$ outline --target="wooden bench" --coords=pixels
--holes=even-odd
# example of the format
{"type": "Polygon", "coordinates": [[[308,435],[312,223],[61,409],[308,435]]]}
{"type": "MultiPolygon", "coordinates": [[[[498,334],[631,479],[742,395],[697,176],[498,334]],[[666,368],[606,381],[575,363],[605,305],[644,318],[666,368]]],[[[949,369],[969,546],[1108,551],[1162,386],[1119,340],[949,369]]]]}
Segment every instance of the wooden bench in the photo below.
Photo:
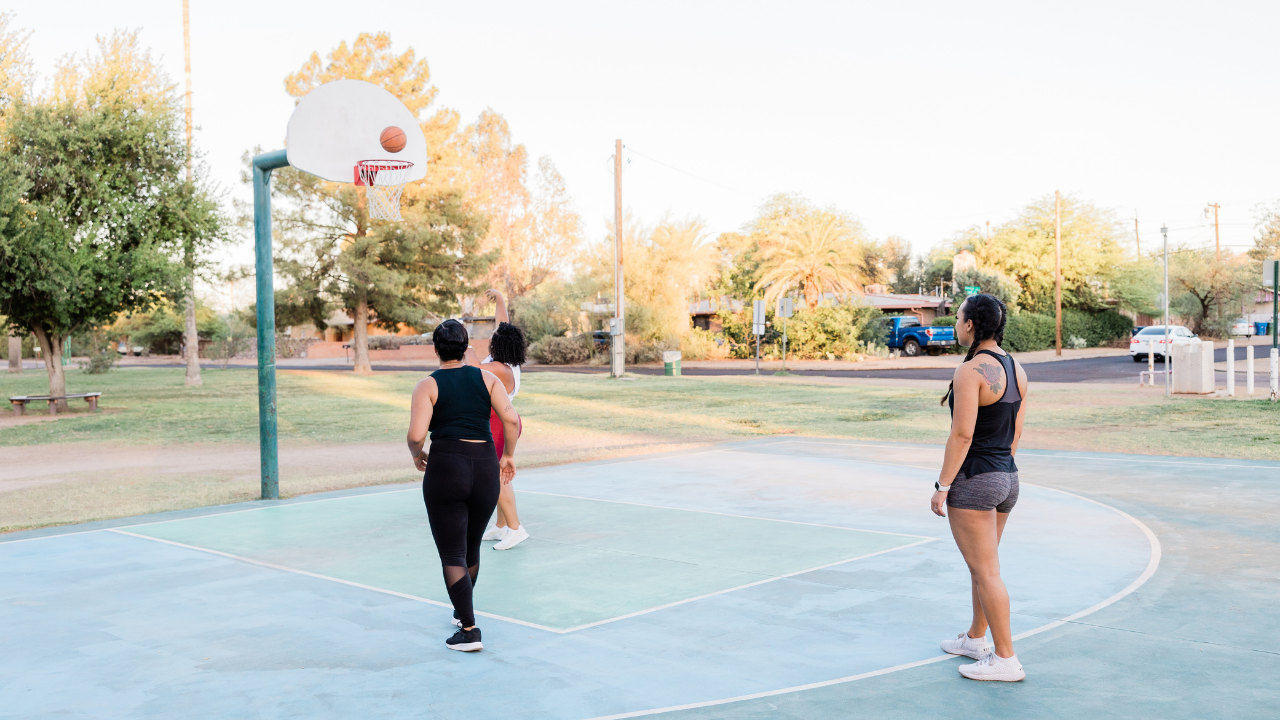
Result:
{"type": "Polygon", "coordinates": [[[98,392],[69,394],[61,397],[47,396],[22,396],[10,397],[9,401],[13,406],[14,416],[20,416],[24,415],[26,404],[32,402],[47,402],[49,415],[56,415],[56,402],[60,400],[83,399],[89,404],[91,411],[97,411],[98,400],[102,393],[98,392]]]}

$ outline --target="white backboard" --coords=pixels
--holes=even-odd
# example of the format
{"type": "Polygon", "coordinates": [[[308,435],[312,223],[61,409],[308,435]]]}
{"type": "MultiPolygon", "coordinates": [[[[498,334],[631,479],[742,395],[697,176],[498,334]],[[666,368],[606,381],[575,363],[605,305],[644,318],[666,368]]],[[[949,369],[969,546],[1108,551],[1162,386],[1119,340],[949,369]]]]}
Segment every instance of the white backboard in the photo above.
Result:
{"type": "Polygon", "coordinates": [[[300,100],[289,121],[286,147],[288,160],[292,166],[330,181],[353,183],[355,163],[364,160],[402,160],[415,163],[406,180],[410,182],[425,178],[427,166],[426,142],[417,119],[399,99],[379,86],[359,80],[338,80],[319,86],[300,100]],[[404,131],[406,138],[404,148],[395,153],[386,151],[379,142],[383,130],[393,126],[404,131]]]}
{"type": "Polygon", "coordinates": [[[1263,282],[1265,287],[1274,287],[1276,280],[1276,259],[1268,259],[1263,261],[1263,282]]]}

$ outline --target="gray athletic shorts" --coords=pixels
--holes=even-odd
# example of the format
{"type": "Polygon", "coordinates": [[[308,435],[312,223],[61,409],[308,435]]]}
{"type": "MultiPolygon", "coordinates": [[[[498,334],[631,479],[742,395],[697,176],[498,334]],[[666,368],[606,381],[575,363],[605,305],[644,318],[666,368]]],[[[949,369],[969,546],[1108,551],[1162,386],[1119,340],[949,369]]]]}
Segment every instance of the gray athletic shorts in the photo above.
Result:
{"type": "Polygon", "coordinates": [[[995,510],[1001,513],[1010,513],[1019,498],[1019,487],[1018,472],[990,472],[968,477],[962,472],[955,478],[947,495],[946,503],[949,507],[972,510],[995,510]]]}

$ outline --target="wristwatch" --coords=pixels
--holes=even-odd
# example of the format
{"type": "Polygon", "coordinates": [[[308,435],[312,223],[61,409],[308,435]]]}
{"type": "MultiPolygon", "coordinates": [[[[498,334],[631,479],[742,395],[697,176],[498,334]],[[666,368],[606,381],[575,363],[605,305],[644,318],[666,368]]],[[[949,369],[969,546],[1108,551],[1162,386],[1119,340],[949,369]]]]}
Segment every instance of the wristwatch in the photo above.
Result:
{"type": "Polygon", "coordinates": [[[941,485],[939,481],[935,481],[935,490],[938,492],[949,492],[951,485],[941,485]]]}

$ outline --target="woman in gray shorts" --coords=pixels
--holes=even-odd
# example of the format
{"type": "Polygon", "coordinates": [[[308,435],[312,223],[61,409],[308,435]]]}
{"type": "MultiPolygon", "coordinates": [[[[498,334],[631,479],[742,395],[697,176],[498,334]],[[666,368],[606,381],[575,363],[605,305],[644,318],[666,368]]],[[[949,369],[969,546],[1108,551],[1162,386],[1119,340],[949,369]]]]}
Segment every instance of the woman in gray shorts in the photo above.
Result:
{"type": "Polygon", "coordinates": [[[971,572],[973,616],[969,630],[941,643],[943,651],[979,660],[958,668],[963,677],[977,680],[1020,681],[1026,676],[1012,648],[1008,594],[999,572],[998,544],[1007,520],[1019,496],[1018,473],[1014,458],[1023,425],[1027,383],[1025,373],[1000,346],[1006,322],[1006,308],[995,296],[980,294],[968,297],[957,312],[956,340],[970,348],[964,362],[954,373],[952,384],[943,400],[951,405],[952,426],[940,475],[931,504],[934,514],[948,517],[953,536],[971,572]],[[995,649],[984,638],[990,626],[995,649]]]}

